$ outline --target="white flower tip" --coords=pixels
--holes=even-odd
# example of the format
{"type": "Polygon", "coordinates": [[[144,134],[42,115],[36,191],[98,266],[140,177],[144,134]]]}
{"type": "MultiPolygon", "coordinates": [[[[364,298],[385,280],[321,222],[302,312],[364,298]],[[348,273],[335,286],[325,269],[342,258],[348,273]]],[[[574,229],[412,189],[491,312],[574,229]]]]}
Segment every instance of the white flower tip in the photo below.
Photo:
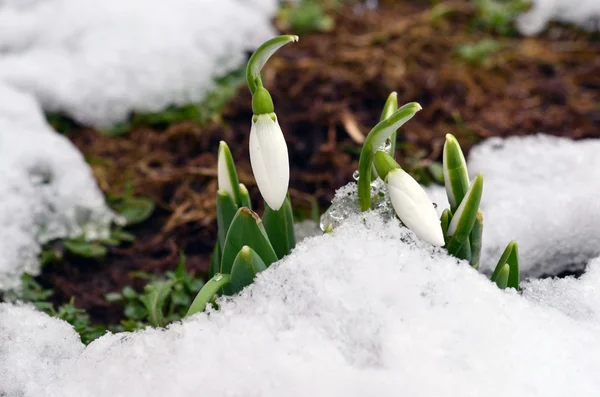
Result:
{"type": "Polygon", "coordinates": [[[232,183],[231,176],[229,173],[228,162],[225,153],[226,148],[228,148],[225,142],[221,141],[219,146],[218,159],[217,169],[218,177],[218,188],[225,191],[235,198],[234,191],[232,183]]]}
{"type": "Polygon", "coordinates": [[[287,147],[283,134],[276,120],[265,114],[254,116],[250,136],[250,159],[252,168],[257,185],[265,202],[274,210],[280,209],[286,197],[289,183],[289,161],[287,147]]]}

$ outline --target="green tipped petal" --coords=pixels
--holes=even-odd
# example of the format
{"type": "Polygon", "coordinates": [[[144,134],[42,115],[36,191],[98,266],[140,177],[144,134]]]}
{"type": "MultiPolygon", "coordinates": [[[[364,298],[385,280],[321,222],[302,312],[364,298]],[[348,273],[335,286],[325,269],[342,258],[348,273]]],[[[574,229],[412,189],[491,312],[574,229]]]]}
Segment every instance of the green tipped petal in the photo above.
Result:
{"type": "Polygon", "coordinates": [[[269,115],[274,113],[274,106],[272,98],[269,92],[263,87],[260,80],[258,86],[252,97],[252,109],[254,115],[269,114],[269,115]]]}
{"type": "Polygon", "coordinates": [[[254,94],[258,87],[257,79],[260,82],[260,73],[263,67],[271,56],[280,48],[288,43],[298,41],[298,36],[292,35],[282,35],[269,40],[258,47],[249,60],[246,71],[247,82],[251,93],[254,94]]]}
{"type": "Polygon", "coordinates": [[[470,236],[471,256],[470,263],[472,267],[476,269],[479,267],[481,252],[482,244],[483,222],[483,216],[481,210],[479,210],[470,236]]]}
{"type": "Polygon", "coordinates": [[[504,264],[503,266],[499,267],[497,273],[496,277],[492,279],[497,285],[500,289],[505,289],[506,287],[507,289],[510,272],[510,268],[508,264],[504,264]]]}
{"type": "Polygon", "coordinates": [[[244,288],[252,283],[257,274],[267,268],[264,262],[256,252],[251,248],[247,246],[243,246],[235,259],[232,267],[230,284],[225,288],[228,294],[234,294],[239,292],[244,288]]]}
{"type": "Polygon", "coordinates": [[[217,193],[217,198],[216,202],[217,208],[217,215],[218,235],[220,246],[223,247],[225,243],[225,239],[231,223],[238,210],[237,206],[230,194],[224,190],[219,190],[217,193]]]}
{"type": "Polygon", "coordinates": [[[186,315],[186,316],[190,316],[197,313],[205,310],[206,306],[219,291],[230,282],[231,278],[230,274],[223,274],[217,273],[204,285],[197,295],[190,307],[186,315]]]}
{"type": "Polygon", "coordinates": [[[252,209],[251,201],[248,190],[244,184],[240,183],[239,185],[240,193],[240,198],[241,200],[240,207],[247,207],[248,209],[252,209]]]}
{"type": "Polygon", "coordinates": [[[222,140],[219,145],[218,158],[218,184],[219,190],[224,190],[231,195],[237,206],[240,202],[239,179],[235,168],[235,164],[230,150],[227,144],[222,140]]]}
{"type": "MultiPolygon", "coordinates": [[[[381,115],[380,121],[384,120],[390,117],[394,112],[398,110],[398,101],[396,92],[392,92],[388,97],[385,104],[384,103],[384,108],[381,115]]],[[[395,154],[396,143],[397,137],[397,130],[389,138],[390,142],[390,146],[389,153],[393,158],[395,154]]]]}
{"type": "Polygon", "coordinates": [[[288,194],[281,208],[277,211],[270,208],[265,201],[265,210],[263,216],[263,224],[272,245],[277,255],[278,259],[280,259],[287,255],[295,247],[296,243],[293,214],[291,203],[288,194]]]}
{"type": "Polygon", "coordinates": [[[443,150],[443,167],[444,181],[448,198],[451,208],[451,210],[455,212],[457,208],[462,201],[469,187],[469,180],[466,162],[465,158],[459,143],[453,135],[447,133],[445,144],[443,150]]]}
{"type": "Polygon", "coordinates": [[[508,266],[510,270],[507,283],[507,288],[514,288],[519,291],[520,278],[520,274],[518,254],[518,245],[516,241],[511,241],[507,246],[502,255],[492,275],[492,281],[498,278],[500,273],[504,266],[508,266]]]}
{"type": "Polygon", "coordinates": [[[479,209],[483,188],[483,178],[480,173],[474,180],[458,208],[454,214],[449,226],[447,234],[451,237],[447,245],[448,252],[456,257],[461,247],[467,240],[474,226],[479,209]]]}
{"type": "Polygon", "coordinates": [[[257,214],[247,208],[241,207],[237,212],[230,225],[222,250],[221,273],[230,274],[235,258],[243,246],[247,245],[258,253],[267,266],[278,260],[277,256],[271,244],[260,219],[257,214]]]}
{"type": "Polygon", "coordinates": [[[371,173],[373,162],[373,158],[375,153],[385,141],[405,123],[413,117],[418,111],[422,109],[418,103],[413,102],[403,106],[386,119],[381,121],[371,130],[366,138],[362,148],[359,163],[359,168],[358,193],[361,210],[365,211],[371,208],[371,191],[370,187],[371,181],[371,173]]]}

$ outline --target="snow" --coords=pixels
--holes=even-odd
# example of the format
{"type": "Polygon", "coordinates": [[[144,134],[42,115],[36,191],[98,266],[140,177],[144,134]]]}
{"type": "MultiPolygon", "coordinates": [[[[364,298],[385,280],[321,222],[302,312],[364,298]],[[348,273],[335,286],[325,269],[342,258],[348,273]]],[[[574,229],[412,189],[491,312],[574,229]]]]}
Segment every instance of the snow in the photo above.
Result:
{"type": "Polygon", "coordinates": [[[85,234],[90,238],[105,236],[114,217],[108,210],[84,159],[65,138],[55,133],[45,121],[44,112],[60,112],[83,124],[104,127],[124,120],[133,111],[158,111],[171,104],[178,105],[200,101],[213,85],[213,79],[236,69],[245,61],[246,52],[273,35],[270,18],[276,10],[277,0],[125,0],[0,0],[0,253],[0,290],[17,287],[22,272],[38,274],[40,245],[50,239],[85,234]]]}
{"type": "Polygon", "coordinates": [[[595,396],[600,388],[600,380],[594,370],[600,365],[600,290],[591,286],[600,284],[600,259],[593,262],[583,280],[539,280],[526,285],[522,297],[513,290],[500,291],[486,276],[417,239],[395,220],[385,223],[374,212],[351,217],[331,233],[302,241],[291,255],[260,274],[256,282],[238,296],[220,301],[220,311],[194,316],[165,330],[149,329],[135,333],[102,336],[83,350],[70,328],[30,309],[0,305],[0,324],[5,329],[18,330],[23,322],[29,325],[22,335],[15,331],[0,332],[0,383],[8,395],[36,396],[193,396],[199,393],[214,396],[401,396],[506,396],[595,396]]]}
{"type": "MultiPolygon", "coordinates": [[[[484,189],[481,207],[484,219],[482,270],[491,272],[505,247],[513,239],[519,243],[521,273],[527,277],[538,277],[544,275],[556,275],[564,271],[581,269],[590,258],[600,255],[600,206],[594,199],[600,190],[600,140],[573,141],[568,139],[543,135],[489,139],[473,148],[468,158],[468,166],[471,177],[481,172],[484,177],[484,189]]],[[[429,196],[438,204],[438,212],[448,207],[443,187],[428,187],[429,196]]]]}
{"type": "Polygon", "coordinates": [[[598,30],[600,18],[600,0],[580,0],[576,1],[558,0],[530,0],[533,6],[529,11],[521,15],[517,21],[517,27],[522,34],[529,35],[534,35],[540,33],[546,26],[549,21],[554,20],[561,22],[576,24],[587,30],[598,30]]]}

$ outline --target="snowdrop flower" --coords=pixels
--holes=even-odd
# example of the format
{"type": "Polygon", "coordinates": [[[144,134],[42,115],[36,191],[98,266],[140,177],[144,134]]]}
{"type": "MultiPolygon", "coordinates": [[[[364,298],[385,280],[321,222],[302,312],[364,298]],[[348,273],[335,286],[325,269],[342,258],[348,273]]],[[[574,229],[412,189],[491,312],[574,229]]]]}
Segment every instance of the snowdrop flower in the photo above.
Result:
{"type": "Polygon", "coordinates": [[[259,86],[252,98],[253,115],[249,141],[250,161],[256,182],[262,196],[269,207],[276,211],[280,209],[286,197],[289,183],[289,160],[286,142],[274,111],[273,103],[270,95],[264,87],[259,86]]]}
{"type": "Polygon", "coordinates": [[[374,157],[374,163],[378,173],[386,182],[391,202],[396,213],[402,222],[419,237],[431,244],[435,246],[443,246],[445,243],[440,221],[435,208],[433,204],[419,183],[401,168],[388,153],[379,150],[374,157]]]}

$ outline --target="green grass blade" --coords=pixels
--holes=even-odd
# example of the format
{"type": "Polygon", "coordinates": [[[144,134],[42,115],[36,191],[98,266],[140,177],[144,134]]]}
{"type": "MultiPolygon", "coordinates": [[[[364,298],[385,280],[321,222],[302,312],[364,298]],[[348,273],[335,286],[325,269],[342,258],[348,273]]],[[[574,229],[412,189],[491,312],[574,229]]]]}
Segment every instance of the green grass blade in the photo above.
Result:
{"type": "Polygon", "coordinates": [[[452,211],[456,212],[457,208],[464,198],[469,187],[469,180],[467,167],[465,158],[459,143],[453,135],[447,133],[443,151],[443,172],[445,185],[448,199],[452,211]]]}
{"type": "Polygon", "coordinates": [[[359,163],[359,168],[358,193],[360,206],[362,211],[370,210],[371,202],[371,172],[373,165],[373,158],[374,154],[385,141],[405,123],[411,119],[418,111],[422,109],[418,103],[413,102],[403,106],[386,119],[379,122],[369,133],[366,138],[361,151],[359,163]]]}
{"type": "Polygon", "coordinates": [[[219,190],[217,193],[216,207],[217,205],[217,215],[218,237],[221,247],[224,247],[226,236],[229,229],[230,225],[238,210],[238,208],[230,194],[224,190],[219,190]]]}
{"type": "Polygon", "coordinates": [[[163,309],[167,299],[169,296],[173,287],[179,280],[169,280],[167,281],[159,281],[148,284],[145,288],[144,294],[140,296],[140,300],[146,308],[150,324],[154,326],[158,326],[162,327],[166,325],[164,317],[163,309]]]}
{"type": "Polygon", "coordinates": [[[269,40],[261,45],[253,54],[250,59],[247,66],[246,73],[247,82],[251,93],[254,94],[257,88],[256,79],[260,79],[260,73],[263,67],[271,56],[280,48],[289,43],[298,41],[298,36],[292,35],[282,35],[269,40]]]}
{"type": "Polygon", "coordinates": [[[281,208],[277,211],[270,208],[265,201],[265,210],[263,216],[263,224],[270,241],[277,255],[278,260],[289,254],[296,244],[292,206],[288,194],[281,208]]]}
{"type": "Polygon", "coordinates": [[[451,237],[447,246],[448,252],[452,255],[456,256],[462,246],[467,240],[474,226],[479,209],[483,188],[483,178],[480,173],[474,180],[457,210],[454,214],[449,226],[447,234],[451,237]]]}
{"type": "Polygon", "coordinates": [[[260,219],[256,213],[242,206],[237,212],[232,221],[223,246],[221,266],[221,273],[226,274],[230,274],[235,258],[243,246],[248,246],[254,250],[260,256],[267,266],[278,260],[277,256],[271,244],[260,219]]]}
{"type": "Polygon", "coordinates": [[[226,288],[228,294],[234,294],[239,292],[244,288],[252,283],[257,274],[267,268],[267,266],[257,253],[248,246],[243,246],[235,259],[232,268],[230,284],[226,288]]]}
{"type": "Polygon", "coordinates": [[[232,277],[228,274],[223,274],[217,273],[204,285],[192,303],[185,317],[204,311],[207,305],[219,291],[229,283],[232,277]]]}

